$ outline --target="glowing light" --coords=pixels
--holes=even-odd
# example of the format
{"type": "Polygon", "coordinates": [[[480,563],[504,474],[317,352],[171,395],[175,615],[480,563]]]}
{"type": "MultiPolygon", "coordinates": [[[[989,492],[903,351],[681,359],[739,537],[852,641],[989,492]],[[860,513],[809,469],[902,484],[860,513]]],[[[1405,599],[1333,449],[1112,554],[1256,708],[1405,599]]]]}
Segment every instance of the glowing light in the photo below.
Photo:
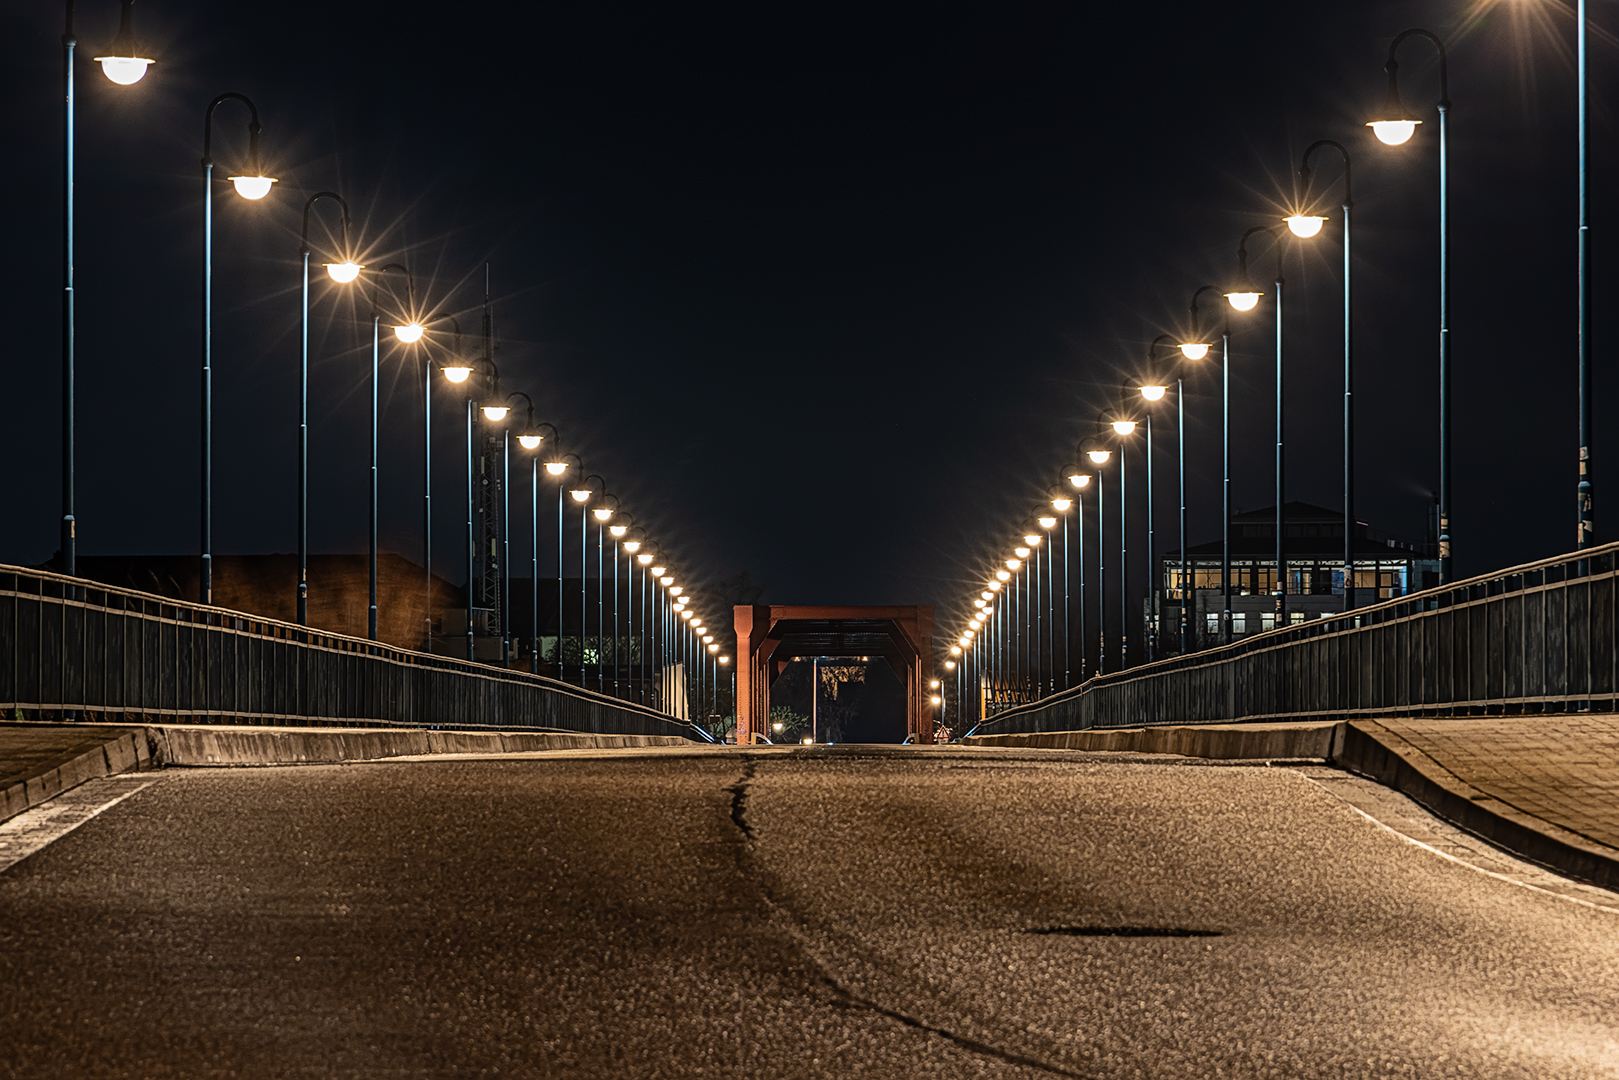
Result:
{"type": "MultiPolygon", "coordinates": [[[[1051,500],[1052,507],[1059,512],[1065,512],[1071,508],[1072,504],[1072,500],[1062,497],[1056,497],[1051,500]]],[[[1089,478],[1087,475],[1084,480],[1088,482],[1089,478]]],[[[1079,487],[1084,485],[1075,485],[1079,487]]]]}
{"type": "Polygon", "coordinates": [[[785,725],[781,722],[775,722],[772,726],[774,731],[777,733],[781,733],[784,729],[785,725]]]}
{"type": "MultiPolygon", "coordinates": [[[[1090,474],[1078,473],[1073,473],[1068,476],[1069,483],[1077,489],[1082,489],[1089,486],[1091,479],[1090,474]]],[[[1105,451],[1103,459],[1105,462],[1107,455],[1105,451]]],[[[1094,454],[1094,450],[1092,453],[1092,460],[1095,461],[1094,454]]]]}
{"type": "Polygon", "coordinates": [[[981,592],[980,597],[987,602],[993,599],[993,592],[986,590],[981,592]]]}
{"type": "Polygon", "coordinates": [[[1320,233],[1326,218],[1322,216],[1295,214],[1286,218],[1286,223],[1293,234],[1301,238],[1312,238],[1320,233]]]}
{"type": "Polygon", "coordinates": [[[1138,388],[1144,399],[1150,402],[1155,402],[1163,399],[1167,391],[1167,387],[1155,385],[1146,385],[1138,388]]]}
{"type": "Polygon", "coordinates": [[[1422,121],[1411,119],[1372,121],[1366,125],[1372,128],[1375,136],[1386,145],[1395,146],[1403,144],[1413,138],[1416,126],[1422,121]]]}
{"type": "Polygon", "coordinates": [[[103,72],[108,79],[119,85],[131,85],[143,79],[149,65],[155,62],[151,59],[131,56],[105,56],[93,58],[101,64],[103,72]]]}
{"type": "Polygon", "coordinates": [[[948,670],[954,670],[957,666],[955,661],[951,660],[945,660],[943,666],[948,670]]]}
{"type": "MultiPolygon", "coordinates": [[[[672,585],[674,580],[673,576],[668,576],[660,576],[660,582],[663,586],[667,587],[672,585]]],[[[657,573],[657,568],[654,568],[654,573],[657,573]]]]}
{"type": "Polygon", "coordinates": [[[812,736],[805,736],[801,741],[801,745],[814,745],[814,740],[812,736]]]}
{"type": "Polygon", "coordinates": [[[718,658],[718,662],[722,664],[728,664],[730,660],[729,655],[723,655],[718,658]]]}
{"type": "Polygon", "coordinates": [[[1236,291],[1225,294],[1232,308],[1240,312],[1250,311],[1257,306],[1262,294],[1256,291],[1236,291]]]}
{"type": "Polygon", "coordinates": [[[963,638],[969,640],[974,636],[975,632],[970,629],[963,631],[963,638]]]}
{"type": "MultiPolygon", "coordinates": [[[[660,578],[666,574],[666,567],[660,566],[655,566],[650,569],[653,575],[660,578]]],[[[672,577],[669,581],[665,581],[661,583],[667,585],[672,583],[672,577]]]]}
{"type": "Polygon", "coordinates": [[[930,681],[930,688],[936,689],[940,687],[940,680],[934,679],[930,681]]]}
{"type": "Polygon", "coordinates": [[[581,489],[570,489],[570,495],[577,503],[584,503],[588,501],[592,495],[592,491],[586,487],[581,489]]]}
{"type": "Polygon", "coordinates": [[[952,655],[961,655],[962,650],[960,646],[953,645],[950,651],[952,655]]]}
{"type": "Polygon", "coordinates": [[[614,510],[610,507],[597,507],[591,511],[598,521],[604,522],[608,520],[612,517],[614,510]]]}
{"type": "Polygon", "coordinates": [[[712,634],[704,634],[702,639],[705,644],[710,642],[714,639],[712,634]]]}
{"type": "Polygon", "coordinates": [[[543,435],[526,433],[518,435],[518,441],[522,447],[528,450],[535,450],[539,448],[543,441],[543,435]]]}
{"type": "Polygon", "coordinates": [[[1123,436],[1127,436],[1133,433],[1137,425],[1135,421],[1131,420],[1114,420],[1110,425],[1116,434],[1123,436]]]}
{"type": "Polygon", "coordinates": [[[1011,575],[1006,570],[998,570],[996,573],[996,581],[991,583],[991,588],[998,590],[1002,584],[1009,580],[1011,575]]]}
{"type": "Polygon", "coordinates": [[[680,616],[684,619],[689,621],[693,617],[693,613],[689,610],[683,608],[680,612],[680,616]]]}
{"type": "Polygon", "coordinates": [[[713,653],[717,653],[720,647],[718,644],[708,644],[708,650],[711,654],[713,653]]]}
{"type": "Polygon", "coordinates": [[[969,647],[971,643],[970,637],[964,636],[959,639],[959,647],[964,648],[969,647]]]}
{"type": "Polygon", "coordinates": [[[641,553],[637,555],[637,561],[644,566],[649,566],[653,557],[650,553],[641,553]]]}
{"type": "Polygon", "coordinates": [[[393,327],[398,340],[404,343],[413,343],[420,340],[424,333],[424,328],[415,322],[393,327]]]}
{"type": "Polygon", "coordinates": [[[941,702],[941,698],[937,695],[931,695],[930,700],[931,704],[935,705],[939,705],[941,702]]]}
{"type": "Polygon", "coordinates": [[[563,461],[551,461],[544,464],[548,474],[555,476],[561,476],[566,470],[568,466],[567,462],[563,461]]]}
{"type": "Polygon", "coordinates": [[[1042,516],[1037,519],[1039,525],[1043,528],[1050,529],[1054,527],[1057,522],[1057,518],[1053,516],[1042,516]]]}
{"type": "Polygon", "coordinates": [[[1204,359],[1209,354],[1210,344],[1198,342],[1180,343],[1178,347],[1186,359],[1195,361],[1204,359]]]}
{"type": "Polygon", "coordinates": [[[266,196],[274,183],[278,182],[276,178],[261,176],[234,176],[229,178],[233,184],[237,193],[242,197],[251,200],[257,200],[266,196]]]}
{"type": "MultiPolygon", "coordinates": [[[[683,587],[677,586],[673,586],[670,590],[671,594],[678,597],[684,592],[683,587]]],[[[670,581],[665,584],[672,584],[672,577],[670,581]]]]}
{"type": "Polygon", "coordinates": [[[1041,538],[1038,534],[1027,534],[1023,537],[1025,544],[1032,548],[1039,546],[1041,538]]]}
{"type": "Polygon", "coordinates": [[[470,376],[473,369],[469,366],[456,364],[444,366],[443,371],[446,378],[453,383],[464,383],[470,376]]]}
{"type": "MultiPolygon", "coordinates": [[[[638,552],[641,545],[641,541],[635,540],[627,540],[623,545],[625,550],[632,555],[638,552]]],[[[650,556],[647,556],[647,560],[650,561],[650,556]]]]}
{"type": "Polygon", "coordinates": [[[982,598],[973,600],[973,607],[981,609],[986,605],[987,601],[982,598]]]}
{"type": "Polygon", "coordinates": [[[1020,568],[1021,564],[1021,558],[1010,558],[1005,561],[1008,571],[1014,571],[1020,568]]]}
{"type": "Polygon", "coordinates": [[[609,533],[616,538],[621,538],[628,532],[628,526],[620,524],[621,525],[614,525],[609,527],[609,533]]]}
{"type": "Polygon", "coordinates": [[[499,405],[487,405],[480,408],[484,418],[492,422],[498,422],[504,420],[510,411],[509,406],[499,405]]]}
{"type": "Polygon", "coordinates": [[[325,264],[328,273],[332,280],[339,283],[349,283],[354,281],[358,276],[363,265],[349,261],[340,263],[331,263],[325,264]]]}
{"type": "Polygon", "coordinates": [[[1099,465],[1104,464],[1111,459],[1111,450],[1097,449],[1088,452],[1089,459],[1094,463],[1099,465]]]}

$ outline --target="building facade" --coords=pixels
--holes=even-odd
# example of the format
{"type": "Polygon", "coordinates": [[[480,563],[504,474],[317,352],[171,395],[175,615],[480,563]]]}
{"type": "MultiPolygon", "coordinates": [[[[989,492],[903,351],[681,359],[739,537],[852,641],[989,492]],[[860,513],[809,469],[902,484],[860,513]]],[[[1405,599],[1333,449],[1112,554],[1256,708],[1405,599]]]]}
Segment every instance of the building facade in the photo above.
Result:
{"type": "MultiPolygon", "coordinates": [[[[1197,649],[1220,643],[1223,609],[1221,540],[1188,547],[1184,573],[1179,549],[1161,554],[1156,562],[1153,595],[1145,601],[1145,631],[1155,642],[1154,655],[1162,657],[1179,653],[1183,612],[1187,619],[1190,648],[1197,649]]],[[[1302,502],[1289,502],[1284,510],[1285,623],[1298,623],[1344,610],[1343,513],[1302,502]]],[[[1274,507],[1232,515],[1230,533],[1230,584],[1233,640],[1276,628],[1283,599],[1278,587],[1274,507]]],[[[1357,608],[1438,585],[1439,566],[1435,542],[1405,538],[1357,521],[1354,549],[1354,601],[1357,608]]]]}

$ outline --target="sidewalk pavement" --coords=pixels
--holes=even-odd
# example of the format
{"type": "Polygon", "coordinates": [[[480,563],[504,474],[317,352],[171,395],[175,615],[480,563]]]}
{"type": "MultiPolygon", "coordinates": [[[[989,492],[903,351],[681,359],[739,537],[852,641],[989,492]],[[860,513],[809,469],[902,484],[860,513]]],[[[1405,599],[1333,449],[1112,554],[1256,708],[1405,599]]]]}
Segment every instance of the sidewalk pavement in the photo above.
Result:
{"type": "Polygon", "coordinates": [[[0,822],[89,779],[115,774],[148,764],[151,759],[145,729],[94,725],[49,725],[0,723],[0,822]]]}
{"type": "Polygon", "coordinates": [[[1440,816],[1523,857],[1607,888],[1619,889],[1619,714],[1581,714],[1480,718],[1408,718],[1358,721],[1172,726],[972,737],[971,744],[1107,751],[1162,753],[1231,760],[1323,759],[1393,787],[1440,816]]]}

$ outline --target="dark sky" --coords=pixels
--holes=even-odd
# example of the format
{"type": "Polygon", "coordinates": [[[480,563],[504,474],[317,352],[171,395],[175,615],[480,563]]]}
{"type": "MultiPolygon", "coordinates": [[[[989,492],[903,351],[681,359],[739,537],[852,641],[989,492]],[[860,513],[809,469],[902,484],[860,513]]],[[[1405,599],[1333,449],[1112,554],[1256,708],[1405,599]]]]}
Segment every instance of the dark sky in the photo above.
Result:
{"type": "MultiPolygon", "coordinates": [[[[1355,153],[1360,513],[1377,526],[1421,537],[1436,476],[1436,195],[1432,55],[1415,43],[1402,58],[1407,100],[1431,120],[1408,148],[1383,149],[1361,125],[1381,99],[1387,42],[1408,25],[1434,28],[1451,43],[1456,569],[1470,574],[1571,548],[1575,525],[1575,173],[1572,9],[1557,3],[1095,3],[636,5],[205,4],[142,0],[136,28],[161,61],[135,88],[116,88],[82,62],[79,130],[80,526],[83,553],[192,552],[196,542],[202,108],[215,93],[240,90],[260,106],[268,165],[282,181],[263,204],[216,195],[216,539],[220,553],[294,550],[299,211],[309,192],[333,186],[350,200],[366,262],[408,261],[427,303],[476,326],[485,260],[491,264],[505,387],[524,390],[693,581],[750,572],[774,603],[958,603],[1036,502],[1155,333],[1179,329],[1193,288],[1232,277],[1236,236],[1291,204],[1298,153],[1315,138],[1339,138],[1355,153]]],[[[10,327],[1,415],[5,561],[39,563],[56,549],[59,444],[60,14],[56,5],[8,5],[1,16],[10,327]]],[[[368,365],[357,308],[317,278],[312,549],[364,550],[368,365]]],[[[1289,266],[1290,496],[1335,507],[1340,500],[1339,282],[1335,234],[1289,266]]],[[[1613,538],[1603,476],[1619,484],[1614,418],[1607,211],[1615,196],[1615,4],[1597,2],[1594,79],[1599,538],[1613,538]]],[[[419,558],[420,393],[400,351],[384,355],[382,546],[419,558]]],[[[1265,312],[1236,328],[1233,383],[1235,505],[1270,505],[1271,339],[1265,312]]],[[[1193,541],[1218,536],[1218,396],[1210,376],[1187,399],[1193,541]]],[[[437,556],[459,577],[460,406],[437,398],[437,556]]],[[[113,0],[82,0],[78,20],[87,58],[117,29],[113,0]]],[[[242,161],[244,116],[226,107],[215,131],[221,173],[242,161]]],[[[1169,522],[1172,441],[1160,441],[1160,522],[1169,522]]],[[[1317,206],[1336,206],[1337,167],[1323,166],[1317,206]]]]}

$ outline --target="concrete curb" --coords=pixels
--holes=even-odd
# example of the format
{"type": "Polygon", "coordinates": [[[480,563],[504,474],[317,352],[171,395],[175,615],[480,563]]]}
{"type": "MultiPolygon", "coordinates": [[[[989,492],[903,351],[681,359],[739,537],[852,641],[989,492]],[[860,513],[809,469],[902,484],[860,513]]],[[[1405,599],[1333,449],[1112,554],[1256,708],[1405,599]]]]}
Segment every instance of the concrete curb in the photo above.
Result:
{"type": "Polygon", "coordinates": [[[98,746],[61,755],[43,762],[29,775],[8,785],[0,794],[0,821],[4,821],[86,781],[152,765],[151,745],[145,728],[133,728],[117,735],[98,746]]]}
{"type": "Polygon", "coordinates": [[[963,741],[971,745],[1111,752],[1157,753],[1225,760],[1331,758],[1335,731],[1340,725],[1330,721],[1311,723],[1268,723],[1087,730],[966,737],[963,741]]]}
{"type": "Polygon", "coordinates": [[[1372,779],[1409,797],[1442,818],[1517,855],[1571,877],[1612,889],[1619,889],[1619,852],[1495,799],[1456,776],[1437,761],[1376,721],[1359,720],[1350,722],[1270,723],[1089,730],[970,737],[962,740],[970,745],[1169,754],[1220,760],[1319,759],[1372,779]]]}
{"type": "Polygon", "coordinates": [[[1332,762],[1400,792],[1452,823],[1522,857],[1568,875],[1605,888],[1619,889],[1619,853],[1492,797],[1454,775],[1447,768],[1397,734],[1374,721],[1356,721],[1342,726],[1342,743],[1332,762]]]}
{"type": "Polygon", "coordinates": [[[442,754],[490,754],[575,749],[601,749],[692,744],[677,736],[512,732],[431,731],[412,729],[262,729],[229,727],[169,726],[149,728],[155,748],[153,757],[157,765],[187,767],[258,766],[305,764],[329,764],[442,754]]]}

